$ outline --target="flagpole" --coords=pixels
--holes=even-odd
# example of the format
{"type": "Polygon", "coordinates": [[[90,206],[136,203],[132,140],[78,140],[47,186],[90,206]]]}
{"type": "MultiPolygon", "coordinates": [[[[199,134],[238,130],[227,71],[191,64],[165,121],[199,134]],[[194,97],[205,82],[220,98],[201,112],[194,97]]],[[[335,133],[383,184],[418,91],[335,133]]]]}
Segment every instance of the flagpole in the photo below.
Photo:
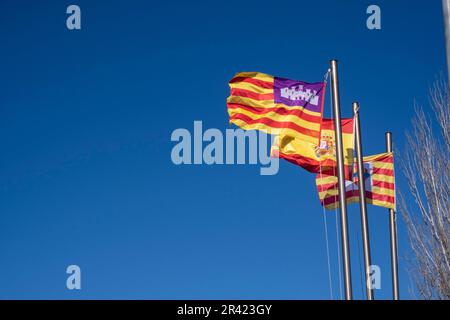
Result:
{"type": "Polygon", "coordinates": [[[367,300],[374,300],[373,292],[370,281],[371,254],[370,251],[369,229],[365,190],[365,183],[364,172],[363,157],[359,112],[359,106],[358,102],[353,102],[353,110],[355,118],[355,133],[356,141],[355,145],[358,171],[359,198],[361,221],[363,244],[364,258],[366,289],[366,296],[367,300]]]}
{"type": "Polygon", "coordinates": [[[341,234],[343,264],[344,276],[345,294],[346,300],[353,300],[352,293],[351,273],[350,256],[348,234],[348,225],[347,212],[345,188],[344,163],[343,162],[343,151],[342,132],[340,110],[340,103],[339,88],[338,73],[337,60],[330,60],[331,76],[331,82],[335,132],[336,148],[337,167],[339,191],[339,204],[340,212],[341,234]]]}
{"type": "Polygon", "coordinates": [[[450,84],[450,0],[442,0],[443,13],[444,21],[445,38],[446,48],[447,67],[448,71],[448,80],[450,84]]]}
{"type": "MultiPolygon", "coordinates": [[[[398,269],[398,263],[397,240],[397,232],[396,217],[396,213],[394,209],[389,209],[389,214],[390,236],[391,260],[392,280],[393,300],[399,300],[399,290],[398,269]]],[[[387,131],[385,135],[386,137],[386,148],[387,152],[393,152],[392,141],[392,133],[387,131]]]]}

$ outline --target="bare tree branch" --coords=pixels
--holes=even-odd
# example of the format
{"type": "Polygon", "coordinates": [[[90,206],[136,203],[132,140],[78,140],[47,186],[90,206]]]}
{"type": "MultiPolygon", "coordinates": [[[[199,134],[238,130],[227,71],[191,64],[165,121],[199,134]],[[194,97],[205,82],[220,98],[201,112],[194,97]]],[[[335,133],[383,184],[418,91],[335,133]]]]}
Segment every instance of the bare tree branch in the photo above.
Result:
{"type": "Polygon", "coordinates": [[[400,156],[400,165],[408,183],[408,192],[399,192],[399,208],[407,226],[409,242],[412,250],[413,257],[410,261],[410,273],[421,299],[450,299],[450,206],[449,202],[450,190],[450,158],[450,94],[447,84],[442,80],[437,80],[430,92],[430,105],[435,117],[434,121],[427,116],[421,107],[415,106],[415,115],[412,121],[412,130],[406,133],[407,146],[400,156]],[[413,203],[407,201],[411,196],[414,201],[413,203]],[[433,126],[439,128],[434,131],[433,126]]]}

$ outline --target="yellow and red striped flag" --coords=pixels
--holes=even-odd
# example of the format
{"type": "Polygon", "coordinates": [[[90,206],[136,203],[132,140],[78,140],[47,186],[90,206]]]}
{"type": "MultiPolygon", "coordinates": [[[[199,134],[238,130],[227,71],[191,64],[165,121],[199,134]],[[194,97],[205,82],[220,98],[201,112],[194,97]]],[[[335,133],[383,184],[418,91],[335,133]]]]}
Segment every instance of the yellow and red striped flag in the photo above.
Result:
{"type": "Polygon", "coordinates": [[[245,130],[257,129],[272,134],[286,135],[317,144],[320,137],[320,128],[322,117],[325,88],[326,82],[309,83],[271,76],[263,73],[253,72],[243,72],[235,75],[229,82],[231,93],[227,100],[227,104],[230,122],[245,130]]]}
{"type": "MultiPolygon", "coordinates": [[[[327,175],[336,175],[336,149],[334,123],[332,119],[323,119],[321,126],[321,135],[320,143],[312,143],[308,142],[288,136],[281,136],[276,137],[272,147],[271,154],[274,157],[278,157],[300,166],[309,172],[320,173],[327,175]]],[[[345,175],[346,179],[351,179],[353,167],[354,149],[354,118],[345,118],[341,120],[344,155],[344,159],[345,175]]]]}
{"type": "MultiPolygon", "coordinates": [[[[367,203],[395,210],[396,205],[394,163],[393,153],[384,153],[366,157],[363,158],[365,183],[365,194],[367,203]]],[[[316,184],[321,204],[327,209],[334,209],[339,207],[338,190],[338,180],[336,176],[319,174],[316,177],[316,184]]],[[[359,201],[358,183],[356,167],[355,165],[352,181],[346,180],[346,199],[348,204],[359,201]]]]}

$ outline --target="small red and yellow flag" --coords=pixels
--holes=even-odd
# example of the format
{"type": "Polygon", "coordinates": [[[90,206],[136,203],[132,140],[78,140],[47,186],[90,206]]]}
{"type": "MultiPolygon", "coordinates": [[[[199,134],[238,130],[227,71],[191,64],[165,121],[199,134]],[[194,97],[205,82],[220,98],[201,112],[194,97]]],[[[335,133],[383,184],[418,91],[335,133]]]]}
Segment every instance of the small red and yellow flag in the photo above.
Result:
{"type": "MultiPolygon", "coordinates": [[[[396,206],[395,189],[394,158],[392,153],[384,153],[371,156],[364,157],[363,161],[364,165],[365,193],[367,203],[395,210],[396,206]]],[[[316,184],[321,204],[327,209],[333,209],[338,208],[339,204],[338,193],[338,180],[336,176],[330,175],[318,174],[316,177],[316,184]]],[[[355,166],[352,180],[346,180],[346,199],[348,204],[359,201],[358,181],[357,176],[358,174],[355,166]]]]}

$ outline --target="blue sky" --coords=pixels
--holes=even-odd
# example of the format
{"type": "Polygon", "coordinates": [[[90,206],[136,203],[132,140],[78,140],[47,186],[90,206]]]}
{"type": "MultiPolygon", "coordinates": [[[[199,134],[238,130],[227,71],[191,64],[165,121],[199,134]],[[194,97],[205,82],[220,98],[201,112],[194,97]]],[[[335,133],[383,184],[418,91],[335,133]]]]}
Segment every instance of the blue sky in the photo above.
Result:
{"type": "MultiPolygon", "coordinates": [[[[100,299],[326,299],[330,298],[322,211],[316,192],[313,175],[284,161],[277,176],[259,176],[259,165],[174,165],[171,160],[171,132],[178,127],[192,130],[194,119],[203,121],[203,128],[229,128],[226,107],[229,79],[238,71],[255,71],[312,82],[321,80],[331,58],[339,59],[342,115],[351,117],[351,101],[360,101],[365,155],[385,151],[384,132],[391,130],[396,146],[404,146],[404,131],[409,128],[414,100],[426,105],[429,86],[446,67],[440,2],[407,1],[296,1],[170,1],[165,3],[144,1],[1,1],[0,8],[1,67],[0,126],[0,298],[100,299]],[[66,267],[72,263],[82,267],[82,291],[66,290],[66,267]],[[66,27],[66,7],[72,3],[81,6],[82,30],[70,32],[66,27]],[[366,28],[366,7],[372,3],[381,6],[382,30],[372,32],[366,28]]],[[[370,206],[369,216],[373,263],[382,267],[382,289],[375,292],[376,298],[391,298],[388,216],[387,210],[370,206]]],[[[361,265],[362,257],[358,206],[349,207],[350,236],[354,298],[363,299],[361,265]]],[[[401,297],[411,297],[406,269],[407,240],[403,220],[399,220],[399,240],[401,297]]],[[[328,211],[334,298],[340,297],[334,213],[328,211]]],[[[329,94],[324,115],[330,116],[329,94]]],[[[400,190],[406,186],[398,177],[400,190]]]]}

